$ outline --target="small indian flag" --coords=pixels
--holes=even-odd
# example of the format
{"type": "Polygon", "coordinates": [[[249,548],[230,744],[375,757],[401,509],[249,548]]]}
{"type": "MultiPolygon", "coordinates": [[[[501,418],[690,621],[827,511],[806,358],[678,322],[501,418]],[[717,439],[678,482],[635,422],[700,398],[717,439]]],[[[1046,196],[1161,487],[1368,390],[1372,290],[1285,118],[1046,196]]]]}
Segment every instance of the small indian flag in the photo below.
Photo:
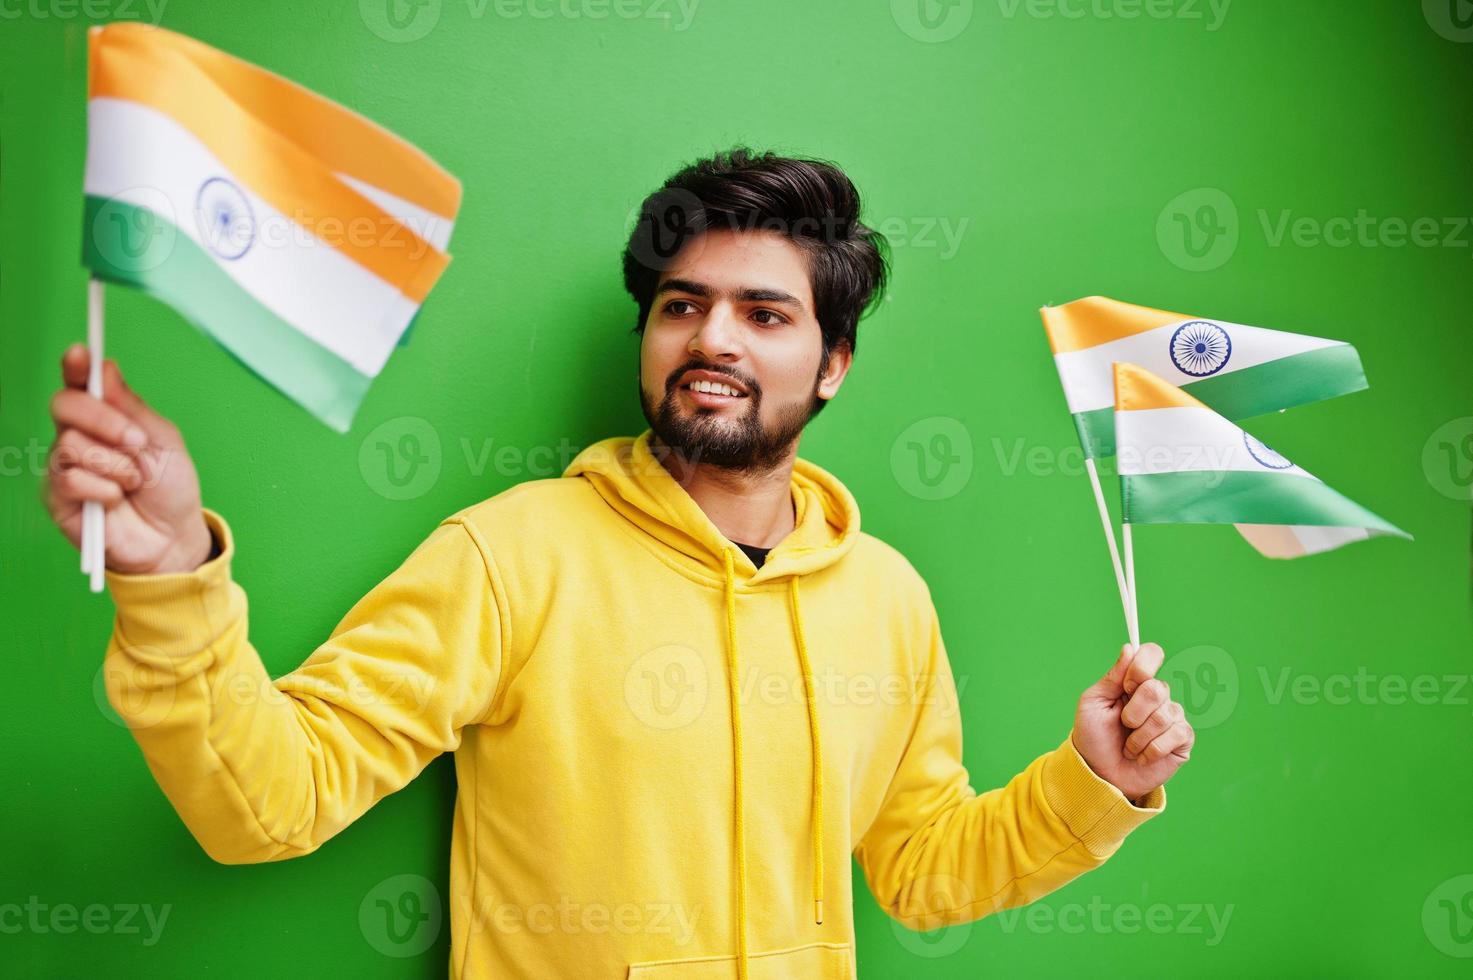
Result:
{"type": "Polygon", "coordinates": [[[1356,348],[1344,342],[1168,312],[1095,296],[1040,310],[1069,408],[1088,458],[1112,456],[1115,449],[1112,363],[1119,361],[1141,365],[1174,384],[1190,389],[1194,397],[1228,418],[1243,419],[1364,389],[1368,386],[1356,348]]]}
{"type": "Polygon", "coordinates": [[[1330,550],[1351,542],[1382,535],[1410,538],[1406,533],[1342,495],[1203,404],[1181,388],[1136,365],[1119,363],[1113,365],[1117,468],[1121,479],[1123,520],[1128,524],[1189,523],[1234,524],[1252,545],[1269,558],[1289,558],[1330,550]]]}
{"type": "Polygon", "coordinates": [[[167,302],[261,377],[339,432],[346,432],[364,396],[451,259],[446,250],[461,198],[461,183],[416,147],[340,105],[265,70],[182,35],[139,23],[116,23],[91,29],[83,260],[97,278],[142,288],[167,302]]]}

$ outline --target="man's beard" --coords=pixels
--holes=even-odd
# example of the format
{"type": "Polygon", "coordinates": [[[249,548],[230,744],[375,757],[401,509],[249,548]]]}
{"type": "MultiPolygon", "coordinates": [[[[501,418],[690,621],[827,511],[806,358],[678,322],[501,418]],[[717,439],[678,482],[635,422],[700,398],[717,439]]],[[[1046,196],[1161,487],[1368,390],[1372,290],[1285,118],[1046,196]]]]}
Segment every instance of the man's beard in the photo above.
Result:
{"type": "MultiPolygon", "coordinates": [[[[760,389],[751,384],[742,410],[695,408],[691,414],[683,414],[677,404],[678,388],[671,382],[658,406],[653,406],[641,383],[640,402],[645,417],[658,440],[693,464],[708,464],[721,469],[756,473],[769,471],[782,462],[819,405],[815,380],[815,392],[808,405],[785,406],[772,428],[764,427],[759,416],[760,389]]],[[[693,365],[681,368],[673,377],[681,377],[693,365]]]]}

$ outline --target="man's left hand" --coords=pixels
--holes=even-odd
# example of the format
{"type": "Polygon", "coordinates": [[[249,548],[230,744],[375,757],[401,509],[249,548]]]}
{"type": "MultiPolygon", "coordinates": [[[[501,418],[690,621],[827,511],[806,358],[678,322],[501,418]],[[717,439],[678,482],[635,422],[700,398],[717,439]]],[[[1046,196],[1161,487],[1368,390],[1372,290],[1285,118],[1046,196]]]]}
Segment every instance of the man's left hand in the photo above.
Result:
{"type": "Polygon", "coordinates": [[[1135,649],[1126,643],[1117,661],[1103,677],[1082,694],[1077,707],[1073,739],[1076,749],[1095,773],[1118,788],[1133,803],[1168,781],[1189,757],[1196,735],[1179,703],[1171,699],[1168,685],[1155,676],[1165,660],[1162,647],[1148,642],[1135,649]]]}

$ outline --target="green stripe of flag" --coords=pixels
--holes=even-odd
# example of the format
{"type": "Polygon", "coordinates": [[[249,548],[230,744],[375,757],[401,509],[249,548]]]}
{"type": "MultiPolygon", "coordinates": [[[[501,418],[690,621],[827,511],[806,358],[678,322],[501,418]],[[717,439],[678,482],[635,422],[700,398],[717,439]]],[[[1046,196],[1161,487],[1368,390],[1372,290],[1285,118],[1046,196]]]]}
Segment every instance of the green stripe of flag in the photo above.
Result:
{"type": "MultiPolygon", "coordinates": [[[[1311,403],[1368,388],[1358,353],[1352,345],[1340,344],[1309,351],[1183,385],[1182,389],[1228,419],[1238,420],[1311,403]]],[[[1115,454],[1114,407],[1108,407],[1072,415],[1082,444],[1089,458],[1104,458],[1115,454]]]]}
{"type": "Polygon", "coordinates": [[[1135,524],[1181,523],[1196,524],[1227,524],[1231,523],[1357,527],[1402,537],[1410,536],[1316,479],[1282,473],[1246,471],[1186,471],[1182,472],[1122,476],[1122,501],[1126,521],[1135,524]]]}
{"type": "Polygon", "coordinates": [[[223,270],[196,242],[150,210],[112,199],[86,197],[82,261],[100,279],[141,288],[169,304],[261,378],[340,433],[347,432],[372,380],[266,308],[223,270]]]}

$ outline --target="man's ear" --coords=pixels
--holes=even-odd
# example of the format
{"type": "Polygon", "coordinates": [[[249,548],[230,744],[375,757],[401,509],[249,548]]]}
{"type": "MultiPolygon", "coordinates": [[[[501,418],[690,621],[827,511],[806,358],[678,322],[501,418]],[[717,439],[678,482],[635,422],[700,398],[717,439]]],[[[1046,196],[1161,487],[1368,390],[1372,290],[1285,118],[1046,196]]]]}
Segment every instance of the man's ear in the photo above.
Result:
{"type": "Polygon", "coordinates": [[[851,345],[846,341],[841,341],[829,353],[828,364],[821,378],[817,393],[821,397],[828,399],[834,397],[843,381],[852,363],[853,353],[851,345]]]}

